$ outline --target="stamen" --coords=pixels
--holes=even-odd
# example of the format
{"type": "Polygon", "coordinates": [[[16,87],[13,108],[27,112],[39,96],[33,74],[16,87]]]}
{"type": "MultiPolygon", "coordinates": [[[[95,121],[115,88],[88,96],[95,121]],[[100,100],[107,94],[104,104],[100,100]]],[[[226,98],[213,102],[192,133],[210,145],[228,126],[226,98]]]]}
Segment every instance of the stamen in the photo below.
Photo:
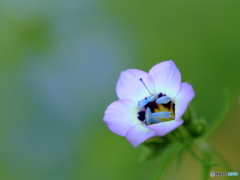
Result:
{"type": "Polygon", "coordinates": [[[163,121],[156,119],[151,116],[151,111],[149,107],[147,107],[145,115],[145,119],[146,125],[154,124],[155,123],[159,123],[163,121]]]}
{"type": "Polygon", "coordinates": [[[174,117],[170,115],[172,112],[169,112],[164,111],[160,112],[152,113],[153,118],[154,117],[163,119],[174,118],[174,117]]]}
{"type": "Polygon", "coordinates": [[[151,96],[152,95],[153,95],[149,90],[148,88],[142,79],[142,78],[139,79],[145,87],[151,96]]]}
{"type": "Polygon", "coordinates": [[[156,103],[161,104],[166,104],[171,101],[171,97],[170,99],[168,96],[163,96],[159,98],[156,100],[156,103]]]}
{"type": "Polygon", "coordinates": [[[150,95],[152,96],[148,96],[147,99],[148,102],[152,102],[153,101],[157,98],[156,95],[150,95]]]}
{"type": "Polygon", "coordinates": [[[141,108],[145,106],[148,102],[148,100],[144,100],[146,99],[138,101],[138,108],[141,108]]]}
{"type": "Polygon", "coordinates": [[[149,120],[149,124],[148,125],[152,124],[161,123],[162,121],[158,119],[156,119],[152,117],[150,117],[149,120]]]}
{"type": "Polygon", "coordinates": [[[138,108],[142,108],[143,107],[150,102],[154,101],[157,97],[155,96],[157,95],[150,95],[152,96],[148,96],[147,99],[145,99],[138,101],[138,108]]]}
{"type": "Polygon", "coordinates": [[[145,120],[148,121],[148,120],[151,115],[151,109],[148,107],[147,107],[145,115],[145,120]]]}

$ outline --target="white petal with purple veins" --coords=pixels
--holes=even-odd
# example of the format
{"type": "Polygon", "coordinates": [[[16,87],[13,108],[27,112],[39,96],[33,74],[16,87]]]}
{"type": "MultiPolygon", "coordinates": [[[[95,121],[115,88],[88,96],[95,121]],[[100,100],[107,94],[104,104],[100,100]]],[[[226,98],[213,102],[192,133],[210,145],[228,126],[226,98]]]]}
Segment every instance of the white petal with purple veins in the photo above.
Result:
{"type": "Polygon", "coordinates": [[[145,127],[152,130],[159,136],[163,136],[170,132],[179,126],[183,123],[183,120],[179,119],[180,120],[175,120],[162,122],[160,123],[147,126],[145,127]]]}
{"type": "Polygon", "coordinates": [[[107,107],[103,120],[108,126],[111,131],[119,135],[124,136],[125,136],[128,130],[133,126],[137,124],[143,124],[142,122],[137,119],[138,108],[137,107],[135,102],[128,100],[119,100],[112,103],[107,107]]]}
{"type": "Polygon", "coordinates": [[[185,111],[189,103],[193,98],[195,95],[195,93],[191,85],[187,83],[182,83],[181,89],[180,90],[174,101],[175,101],[175,113],[176,115],[175,119],[177,119],[181,118],[181,117],[185,111]]]}
{"type": "Polygon", "coordinates": [[[181,75],[178,69],[172,60],[168,60],[170,61],[165,61],[158,64],[154,66],[150,69],[149,73],[154,81],[155,87],[155,91],[160,93],[160,92],[165,94],[171,98],[173,99],[176,96],[180,89],[181,85],[181,75]]]}
{"type": "Polygon", "coordinates": [[[118,80],[116,88],[117,95],[119,99],[128,99],[137,102],[145,97],[149,97],[149,93],[143,85],[139,79],[142,78],[150,91],[153,93],[155,92],[154,83],[151,76],[147,75],[149,74],[145,72],[140,70],[134,69],[131,69],[121,72],[121,74],[118,80]]]}
{"type": "Polygon", "coordinates": [[[134,146],[132,147],[136,147],[138,146],[143,142],[149,138],[157,135],[156,134],[154,131],[153,131],[149,129],[145,128],[145,126],[141,125],[134,125],[136,126],[132,126],[129,130],[126,135],[127,140],[134,146]]]}

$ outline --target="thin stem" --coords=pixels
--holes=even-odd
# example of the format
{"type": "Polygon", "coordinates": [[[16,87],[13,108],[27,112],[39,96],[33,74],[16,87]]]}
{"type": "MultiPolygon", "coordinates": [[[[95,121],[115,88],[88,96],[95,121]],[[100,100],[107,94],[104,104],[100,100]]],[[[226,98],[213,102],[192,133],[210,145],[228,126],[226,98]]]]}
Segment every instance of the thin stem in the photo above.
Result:
{"type": "MultiPolygon", "coordinates": [[[[199,147],[202,152],[202,157],[205,162],[207,162],[211,163],[211,161],[212,155],[211,150],[208,145],[207,143],[202,141],[203,142],[199,143],[199,147]]],[[[204,164],[202,164],[202,180],[207,180],[209,178],[209,174],[211,169],[211,166],[207,166],[204,164]]]]}

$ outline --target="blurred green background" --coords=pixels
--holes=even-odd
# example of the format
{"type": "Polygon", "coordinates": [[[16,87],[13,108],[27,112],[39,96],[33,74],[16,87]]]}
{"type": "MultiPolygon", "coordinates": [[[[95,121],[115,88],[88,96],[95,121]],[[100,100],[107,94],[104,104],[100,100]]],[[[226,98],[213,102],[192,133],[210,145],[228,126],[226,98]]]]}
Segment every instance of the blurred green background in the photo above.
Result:
{"type": "MultiPolygon", "coordinates": [[[[231,107],[221,126],[211,135],[209,140],[223,155],[232,167],[232,171],[240,173],[240,143],[239,139],[240,111],[240,0],[204,0],[200,1],[192,0],[161,0],[145,1],[123,0],[119,1],[105,0],[101,1],[93,0],[85,0],[81,1],[73,0],[66,1],[60,0],[41,1],[19,0],[0,0],[0,7],[0,179],[7,180],[133,180],[145,180],[152,176],[160,162],[158,157],[145,163],[139,163],[138,158],[142,152],[141,147],[134,149],[124,138],[110,132],[102,120],[105,109],[111,102],[116,100],[115,87],[119,75],[122,70],[133,68],[141,69],[147,71],[154,65],[165,60],[173,59],[181,72],[183,80],[192,84],[196,92],[193,104],[199,117],[205,117],[208,122],[216,117],[224,103],[223,89],[227,87],[231,94],[231,107]]],[[[175,159],[164,174],[164,179],[200,179],[201,167],[199,163],[186,153],[183,153],[182,166],[176,170],[175,159]]],[[[222,165],[212,170],[223,172],[227,172],[222,165]]]]}

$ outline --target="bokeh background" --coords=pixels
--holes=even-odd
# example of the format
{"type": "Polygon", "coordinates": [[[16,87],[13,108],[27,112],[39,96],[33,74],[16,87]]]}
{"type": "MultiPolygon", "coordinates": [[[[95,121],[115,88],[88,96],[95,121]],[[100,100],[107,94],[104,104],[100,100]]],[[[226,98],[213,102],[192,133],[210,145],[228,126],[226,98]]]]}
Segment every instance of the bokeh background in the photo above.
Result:
{"type": "MultiPolygon", "coordinates": [[[[240,143],[239,139],[240,111],[240,0],[200,0],[155,0],[151,1],[137,0],[121,0],[116,1],[108,0],[99,1],[95,0],[49,0],[0,0],[0,180],[105,180],[145,180],[152,176],[160,162],[158,157],[141,164],[138,159],[142,151],[141,147],[135,149],[124,138],[110,132],[102,120],[105,109],[111,102],[116,100],[115,87],[118,78],[121,71],[131,68],[141,69],[147,71],[154,65],[165,60],[173,59],[181,72],[183,81],[191,83],[196,91],[196,96],[193,103],[199,117],[205,117],[207,121],[211,121],[220,111],[225,102],[223,92],[224,88],[228,88],[231,95],[231,106],[228,113],[220,127],[210,136],[209,140],[231,165],[232,171],[240,173],[240,143]]],[[[183,153],[182,164],[180,168],[175,168],[175,159],[164,174],[164,179],[200,179],[201,171],[201,165],[187,153],[183,153]]],[[[222,165],[213,170],[223,172],[227,171],[222,165]]]]}

